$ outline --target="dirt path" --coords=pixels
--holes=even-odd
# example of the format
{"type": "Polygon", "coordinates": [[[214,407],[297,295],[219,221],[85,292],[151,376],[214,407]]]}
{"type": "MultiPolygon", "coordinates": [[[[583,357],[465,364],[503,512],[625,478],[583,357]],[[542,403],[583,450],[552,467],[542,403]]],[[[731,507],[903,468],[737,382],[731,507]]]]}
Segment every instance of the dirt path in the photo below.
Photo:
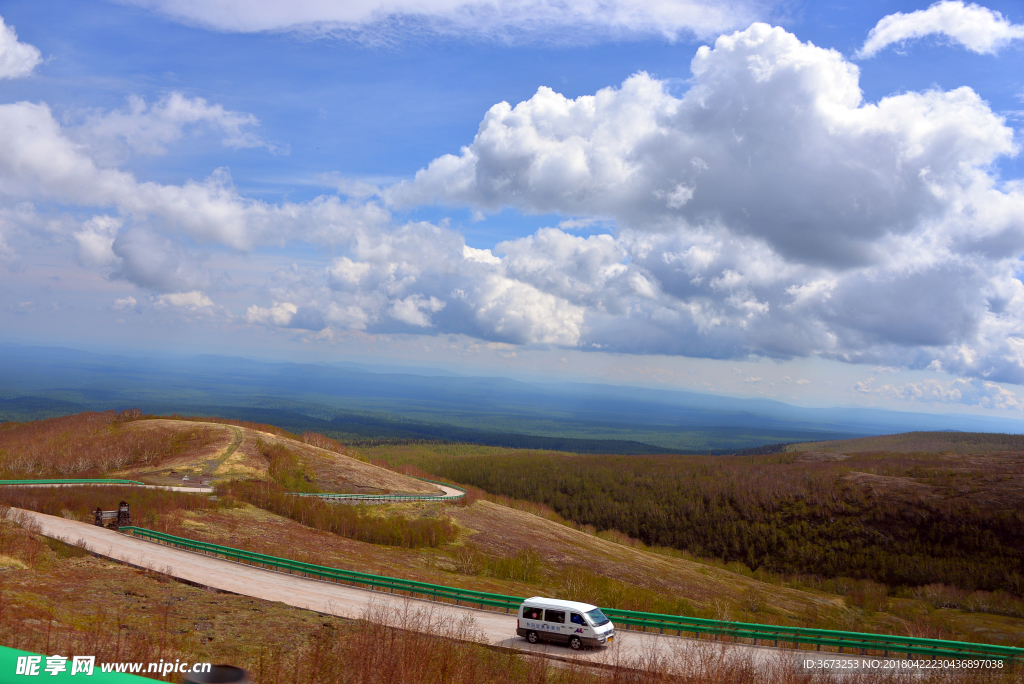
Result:
{"type": "Polygon", "coordinates": [[[232,426],[227,426],[234,434],[231,442],[223,454],[207,461],[202,475],[204,477],[209,477],[213,476],[223,463],[235,453],[242,443],[244,435],[240,428],[232,426]]]}
{"type": "Polygon", "coordinates": [[[459,618],[471,615],[484,643],[494,646],[533,652],[563,659],[574,657],[587,662],[611,664],[650,661],[654,657],[676,661],[708,658],[725,654],[730,658],[746,658],[766,666],[791,662],[796,652],[744,644],[728,644],[619,630],[612,647],[579,653],[558,645],[532,645],[515,635],[516,616],[430,602],[289,575],[156,544],[84,523],[29,511],[20,512],[40,525],[42,534],[72,543],[84,540],[91,552],[139,567],[157,571],[184,581],[243,595],[348,618],[360,618],[367,614],[384,615],[388,609],[395,613],[418,608],[459,618]]]}

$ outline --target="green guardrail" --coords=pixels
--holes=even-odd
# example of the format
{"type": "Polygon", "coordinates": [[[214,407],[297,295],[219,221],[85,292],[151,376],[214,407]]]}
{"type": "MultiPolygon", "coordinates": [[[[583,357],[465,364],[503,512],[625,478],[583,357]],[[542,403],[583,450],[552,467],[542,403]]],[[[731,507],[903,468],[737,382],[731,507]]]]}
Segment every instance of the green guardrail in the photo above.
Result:
{"type": "Polygon", "coordinates": [[[865,656],[869,651],[879,653],[886,657],[890,654],[958,659],[993,659],[1024,662],[1024,649],[1013,647],[935,639],[773,625],[724,621],[602,608],[606,615],[615,622],[646,631],[656,630],[660,633],[692,634],[699,638],[702,634],[750,639],[756,643],[767,642],[771,645],[799,649],[804,646],[814,646],[819,652],[822,646],[837,647],[841,653],[847,649],[865,656]]]}
{"type": "Polygon", "coordinates": [[[130,533],[136,536],[207,555],[211,555],[251,565],[333,582],[367,586],[374,589],[408,593],[412,597],[453,600],[458,605],[499,608],[503,608],[508,612],[519,607],[523,598],[461,589],[440,585],[316,565],[205,542],[201,542],[138,527],[121,527],[119,531],[130,533]]]}
{"type": "Polygon", "coordinates": [[[0,485],[24,486],[25,485],[74,485],[78,484],[87,485],[99,485],[104,484],[117,485],[121,484],[144,485],[145,483],[139,481],[124,479],[37,479],[33,480],[0,480],[0,485]]]}
{"type": "MultiPolygon", "coordinates": [[[[459,491],[458,495],[441,495],[385,494],[375,495],[324,493],[290,493],[296,496],[320,498],[330,500],[376,502],[442,501],[452,501],[457,500],[465,496],[465,490],[448,483],[434,481],[423,478],[415,478],[432,484],[448,486],[459,491]]],[[[0,485],[22,486],[27,485],[41,486],[46,485],[136,485],[147,486],[143,482],[125,479],[37,479],[35,480],[0,480],[0,485]]]]}
{"type": "MultiPolygon", "coordinates": [[[[1024,648],[922,638],[735,622],[601,608],[619,626],[662,633],[722,636],[754,640],[758,644],[798,649],[805,647],[834,647],[844,653],[847,648],[865,655],[868,651],[884,654],[900,654],[957,659],[993,659],[1024,662],[1024,648]]],[[[454,601],[458,605],[497,608],[510,612],[519,607],[525,598],[463,589],[316,565],[185,538],[137,527],[122,527],[120,531],[187,550],[261,567],[323,580],[365,586],[373,589],[406,592],[412,597],[454,601]]]]}

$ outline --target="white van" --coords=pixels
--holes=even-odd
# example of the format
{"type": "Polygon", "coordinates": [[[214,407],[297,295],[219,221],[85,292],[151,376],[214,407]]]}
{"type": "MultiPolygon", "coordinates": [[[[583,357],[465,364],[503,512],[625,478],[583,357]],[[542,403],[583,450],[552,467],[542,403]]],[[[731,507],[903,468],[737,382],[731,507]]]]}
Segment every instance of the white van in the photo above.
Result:
{"type": "Polygon", "coordinates": [[[598,607],[585,603],[538,597],[525,599],[518,612],[517,635],[524,637],[533,644],[543,640],[567,644],[575,650],[609,644],[614,640],[614,626],[598,607]]]}

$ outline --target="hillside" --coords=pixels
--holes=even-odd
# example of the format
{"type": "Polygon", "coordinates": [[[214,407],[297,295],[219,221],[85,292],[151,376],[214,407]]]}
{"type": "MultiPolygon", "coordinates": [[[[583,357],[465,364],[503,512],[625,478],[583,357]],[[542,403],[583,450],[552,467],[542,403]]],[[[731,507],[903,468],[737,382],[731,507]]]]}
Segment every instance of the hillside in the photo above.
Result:
{"type": "Polygon", "coordinates": [[[317,434],[293,435],[273,426],[213,419],[148,419],[131,412],[84,413],[32,422],[0,424],[0,479],[119,477],[163,485],[181,485],[186,477],[193,482],[201,478],[210,483],[232,479],[289,482],[293,487],[311,491],[365,493],[395,492],[433,494],[441,492],[435,486],[353,458],[339,443],[317,434]]]}
{"type": "MultiPolygon", "coordinates": [[[[1024,640],[1024,604],[1015,596],[942,585],[887,587],[873,579],[815,575],[788,576],[678,550],[648,547],[623,534],[566,521],[546,506],[494,496],[475,490],[460,504],[424,502],[378,506],[337,505],[282,495],[290,466],[310,475],[311,485],[326,484],[330,476],[351,490],[367,491],[410,486],[419,481],[363,461],[367,458],[385,458],[396,463],[427,447],[390,447],[341,453],[306,443],[270,426],[234,425],[178,420],[132,420],[118,424],[107,416],[89,414],[79,417],[83,433],[75,443],[68,424],[40,422],[0,430],[0,466],[10,472],[28,450],[27,434],[39,436],[37,454],[59,457],[61,443],[164,444],[145,461],[126,465],[116,472],[151,481],[213,466],[219,483],[217,500],[202,495],[120,487],[0,489],[0,503],[85,520],[96,506],[111,507],[122,498],[131,502],[140,525],[166,532],[320,564],[513,595],[548,595],[594,602],[605,606],[714,618],[963,639],[1021,645],[1024,640]],[[280,456],[284,448],[295,460],[280,456]]],[[[448,458],[463,452],[494,456],[490,447],[443,447],[448,458]]],[[[562,465],[580,456],[548,452],[534,455],[562,465]]],[[[773,457],[803,467],[795,456],[773,457]]],[[[7,577],[23,572],[15,562],[7,577]]],[[[505,453],[511,463],[525,454],[505,453]]],[[[829,461],[811,463],[813,467],[832,466],[829,461]]]]}
{"type": "Polygon", "coordinates": [[[996,452],[1024,452],[1024,435],[1010,434],[966,432],[923,432],[919,431],[897,434],[832,441],[802,443],[789,445],[786,451],[793,453],[843,455],[858,453],[984,454],[996,452]]]}
{"type": "Polygon", "coordinates": [[[555,453],[423,445],[366,450],[396,466],[409,465],[500,495],[537,501],[577,524],[623,532],[650,545],[662,546],[774,573],[869,580],[897,589],[943,584],[966,590],[1006,591],[1019,596],[1024,590],[1024,454],[1008,452],[971,455],[913,454],[862,454],[823,458],[813,452],[754,456],[585,456],[555,453]]]}

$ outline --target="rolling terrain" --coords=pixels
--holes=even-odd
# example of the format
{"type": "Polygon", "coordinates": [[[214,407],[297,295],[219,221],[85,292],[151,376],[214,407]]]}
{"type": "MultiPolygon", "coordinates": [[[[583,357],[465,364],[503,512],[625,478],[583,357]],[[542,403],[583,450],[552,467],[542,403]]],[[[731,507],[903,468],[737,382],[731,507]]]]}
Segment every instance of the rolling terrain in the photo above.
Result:
{"type": "Polygon", "coordinates": [[[297,434],[312,430],[355,446],[408,441],[461,442],[494,446],[608,454],[727,453],[766,445],[830,440],[912,430],[945,429],[1024,432],[1024,421],[969,415],[938,415],[849,408],[809,409],[765,399],[740,398],[652,388],[462,375],[440,369],[336,363],[332,364],[286,363],[217,356],[181,357],[142,357],[88,353],[69,349],[0,345],[0,420],[26,421],[86,411],[120,410],[136,406],[153,415],[203,415],[273,424],[297,434]]]}
{"type": "MultiPolygon", "coordinates": [[[[141,525],[160,531],[319,564],[512,595],[551,595],[590,601],[611,607],[715,618],[1020,644],[1024,628],[1019,599],[1008,593],[973,591],[949,585],[889,587],[869,578],[813,575],[789,576],[685,551],[647,546],[624,533],[569,521],[547,506],[473,490],[460,504],[420,502],[374,506],[339,506],[313,501],[278,511],[270,503],[290,479],[324,491],[412,491],[433,486],[365,461],[391,460],[395,469],[408,471],[409,447],[323,448],[271,427],[162,419],[117,421],[115,416],[97,418],[95,414],[76,418],[92,425],[91,440],[116,439],[165,445],[148,461],[129,462],[115,471],[85,470],[81,476],[121,475],[156,483],[170,482],[183,472],[201,473],[217,464],[209,476],[218,482],[217,500],[194,494],[118,487],[0,490],[5,504],[85,521],[96,506],[110,507],[122,498],[132,502],[141,525]],[[224,456],[236,443],[236,429],[244,435],[229,458],[224,456]]],[[[60,463],[60,435],[67,435],[67,418],[0,429],[0,463],[9,475],[26,473],[15,468],[24,430],[47,436],[35,452],[60,463]]],[[[569,454],[545,453],[547,459],[583,458],[569,454]]],[[[38,478],[49,468],[39,459],[34,472],[38,478]]],[[[487,447],[465,447],[487,454],[487,447]]],[[[528,451],[517,456],[540,457],[528,451]]]]}

